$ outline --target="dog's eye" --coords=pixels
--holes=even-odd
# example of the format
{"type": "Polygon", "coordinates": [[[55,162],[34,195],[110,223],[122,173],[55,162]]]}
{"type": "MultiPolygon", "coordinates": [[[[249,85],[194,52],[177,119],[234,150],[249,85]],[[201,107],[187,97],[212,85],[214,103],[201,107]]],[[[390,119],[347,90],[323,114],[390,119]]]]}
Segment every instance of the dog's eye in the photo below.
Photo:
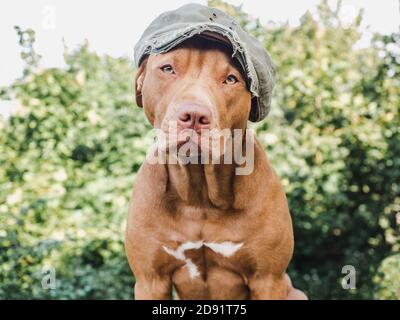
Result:
{"type": "Polygon", "coordinates": [[[224,82],[225,84],[229,84],[230,85],[234,84],[238,82],[238,80],[236,76],[231,74],[232,75],[228,75],[228,76],[224,82]]]}
{"type": "Polygon", "coordinates": [[[168,64],[164,65],[161,67],[159,68],[165,73],[170,74],[174,74],[175,72],[172,66],[168,64]]]}

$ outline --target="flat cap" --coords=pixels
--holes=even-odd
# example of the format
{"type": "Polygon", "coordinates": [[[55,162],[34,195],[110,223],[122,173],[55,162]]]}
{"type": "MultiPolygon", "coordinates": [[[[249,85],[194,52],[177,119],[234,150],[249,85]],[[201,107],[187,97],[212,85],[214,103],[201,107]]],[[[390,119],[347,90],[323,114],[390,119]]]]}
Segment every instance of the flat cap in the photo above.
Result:
{"type": "Polygon", "coordinates": [[[165,12],[160,15],[147,27],[139,41],[134,48],[134,58],[137,68],[145,56],[167,52],[185,40],[197,35],[209,37],[219,40],[224,39],[230,42],[232,49],[232,56],[238,60],[246,77],[247,84],[252,96],[252,105],[249,120],[255,122],[259,121],[266,117],[270,109],[271,101],[271,96],[274,84],[275,70],[273,63],[268,53],[263,46],[258,40],[242,29],[240,25],[230,16],[220,10],[197,4],[187,4],[175,10],[165,12]]]}

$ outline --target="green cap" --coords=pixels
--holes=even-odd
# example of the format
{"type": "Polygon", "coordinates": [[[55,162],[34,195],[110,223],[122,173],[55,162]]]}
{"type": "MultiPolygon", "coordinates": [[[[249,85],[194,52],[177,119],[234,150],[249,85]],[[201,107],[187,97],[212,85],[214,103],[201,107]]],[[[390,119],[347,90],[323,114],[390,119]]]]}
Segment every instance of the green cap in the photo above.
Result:
{"type": "Polygon", "coordinates": [[[137,68],[145,56],[167,52],[185,40],[197,35],[220,41],[229,42],[232,48],[232,56],[238,60],[243,69],[244,74],[246,75],[248,87],[252,95],[252,105],[249,120],[255,122],[259,121],[266,117],[270,109],[271,101],[271,96],[274,84],[275,70],[273,63],[268,53],[260,42],[255,38],[243,30],[237,22],[230,16],[220,10],[197,4],[189,4],[172,11],[168,11],[161,14],[147,27],[138,43],[136,45],[134,51],[134,58],[137,68]]]}

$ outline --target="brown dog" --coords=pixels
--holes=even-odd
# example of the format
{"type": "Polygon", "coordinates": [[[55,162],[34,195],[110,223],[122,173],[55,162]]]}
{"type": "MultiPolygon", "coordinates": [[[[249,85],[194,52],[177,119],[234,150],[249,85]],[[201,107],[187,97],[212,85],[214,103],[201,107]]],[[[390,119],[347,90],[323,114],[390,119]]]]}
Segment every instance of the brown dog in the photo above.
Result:
{"type": "MultiPolygon", "coordinates": [[[[128,260],[136,278],[135,299],[170,299],[173,286],[180,299],[301,299],[306,297],[300,291],[293,289],[285,273],[293,251],[293,237],[292,226],[286,198],[277,176],[272,169],[260,144],[256,141],[254,147],[254,170],[248,175],[235,175],[236,164],[151,164],[146,160],[137,175],[128,217],[125,243],[128,260]]],[[[153,127],[168,131],[168,123],[175,122],[179,130],[190,128],[199,133],[204,129],[246,129],[251,105],[251,95],[246,86],[245,80],[237,64],[231,57],[230,49],[222,45],[195,37],[186,41],[167,53],[149,56],[141,65],[136,76],[136,99],[139,106],[144,108],[145,113],[153,127]]]]}

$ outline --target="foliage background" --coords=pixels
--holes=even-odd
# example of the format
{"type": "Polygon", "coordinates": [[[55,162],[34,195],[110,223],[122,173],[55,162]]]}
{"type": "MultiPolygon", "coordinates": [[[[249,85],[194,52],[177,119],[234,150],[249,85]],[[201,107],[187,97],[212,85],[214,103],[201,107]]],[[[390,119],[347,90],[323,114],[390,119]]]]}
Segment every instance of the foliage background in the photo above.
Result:
{"type": "MultiPolygon", "coordinates": [[[[261,40],[272,56],[277,68],[277,85],[274,92],[272,112],[264,121],[253,125],[285,187],[294,223],[296,240],[295,255],[289,269],[293,282],[312,299],[400,299],[400,114],[400,34],[376,35],[367,49],[354,47],[360,36],[359,26],[362,14],[351,24],[344,24],[339,17],[340,6],[332,8],[322,1],[316,17],[306,13],[298,27],[278,24],[263,25],[234,6],[213,0],[209,5],[221,8],[237,18],[246,29],[261,40]],[[343,290],[340,284],[343,265],[353,265],[357,271],[357,290],[343,290]]],[[[11,117],[0,121],[0,299],[34,298],[79,299],[132,299],[134,280],[125,257],[123,245],[124,224],[131,190],[135,175],[144,158],[151,140],[146,134],[150,128],[141,109],[135,107],[133,99],[133,68],[127,58],[116,59],[91,52],[87,43],[72,51],[65,51],[66,69],[40,69],[40,57],[34,52],[34,31],[16,28],[26,66],[23,76],[11,86],[0,90],[0,99],[16,101],[18,105],[11,117]],[[43,290],[41,284],[43,266],[54,266],[58,285],[55,290],[43,290]]]]}

